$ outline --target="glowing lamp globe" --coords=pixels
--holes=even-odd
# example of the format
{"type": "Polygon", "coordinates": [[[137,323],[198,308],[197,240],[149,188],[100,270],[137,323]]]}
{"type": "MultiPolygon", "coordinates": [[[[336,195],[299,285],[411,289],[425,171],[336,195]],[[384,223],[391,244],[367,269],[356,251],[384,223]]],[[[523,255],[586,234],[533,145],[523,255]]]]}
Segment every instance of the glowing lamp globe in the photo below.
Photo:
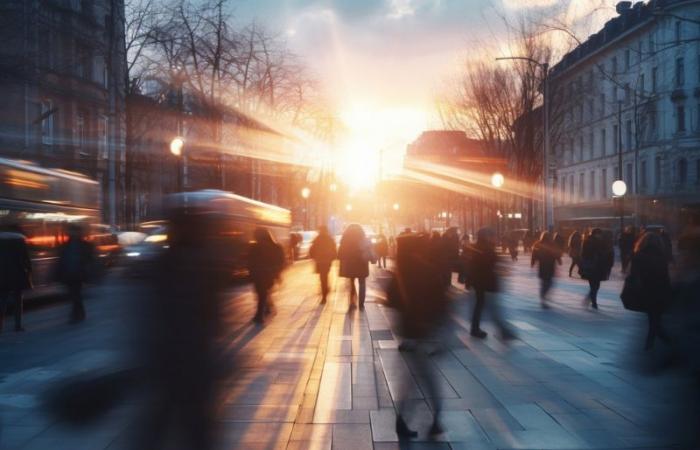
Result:
{"type": "Polygon", "coordinates": [[[612,189],[613,195],[618,196],[616,197],[621,197],[625,195],[627,191],[627,187],[626,183],[622,180],[615,180],[612,185],[612,189]]]}
{"type": "Polygon", "coordinates": [[[183,138],[178,136],[178,137],[173,138],[173,139],[170,144],[170,150],[172,154],[176,156],[180,156],[182,154],[182,150],[184,146],[184,140],[183,138]]]}
{"type": "Polygon", "coordinates": [[[492,175],[491,180],[492,187],[499,188],[503,186],[505,181],[504,177],[501,173],[497,172],[492,175]]]}

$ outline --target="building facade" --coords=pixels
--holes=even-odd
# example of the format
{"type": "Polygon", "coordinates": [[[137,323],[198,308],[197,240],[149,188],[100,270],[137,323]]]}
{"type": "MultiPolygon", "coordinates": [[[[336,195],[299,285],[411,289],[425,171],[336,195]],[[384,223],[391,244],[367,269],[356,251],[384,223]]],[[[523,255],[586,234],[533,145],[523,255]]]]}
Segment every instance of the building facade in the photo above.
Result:
{"type": "Polygon", "coordinates": [[[562,114],[554,148],[556,163],[554,197],[555,223],[567,227],[601,226],[616,228],[622,215],[626,225],[662,224],[676,231],[681,225],[683,209],[698,207],[700,192],[700,26],[696,18],[700,16],[700,0],[652,0],[648,2],[620,2],[617,6],[618,16],[608,21],[604,27],[564,57],[550,72],[551,102],[566,102],[552,109],[562,114]],[[625,180],[628,194],[613,200],[612,182],[619,179],[625,180]]]}
{"type": "Polygon", "coordinates": [[[101,203],[105,222],[114,225],[121,223],[125,206],[124,173],[126,156],[125,145],[125,88],[124,9],[123,0],[5,0],[0,3],[0,108],[0,156],[32,161],[42,166],[65,169],[82,173],[100,182],[102,186],[101,203]]]}

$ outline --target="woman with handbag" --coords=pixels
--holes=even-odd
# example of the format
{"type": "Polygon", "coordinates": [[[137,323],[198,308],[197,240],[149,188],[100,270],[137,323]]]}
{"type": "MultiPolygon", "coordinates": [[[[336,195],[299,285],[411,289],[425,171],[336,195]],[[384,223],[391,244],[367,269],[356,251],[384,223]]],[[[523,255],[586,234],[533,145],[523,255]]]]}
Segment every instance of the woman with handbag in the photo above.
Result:
{"type": "Polygon", "coordinates": [[[350,224],[346,229],[342,235],[338,251],[338,258],[340,262],[339,273],[339,277],[348,278],[350,282],[350,308],[355,308],[354,298],[358,297],[359,308],[364,310],[364,306],[366,291],[366,279],[369,275],[369,262],[376,260],[373,253],[372,247],[366,236],[362,227],[358,224],[350,224]],[[359,297],[355,288],[355,278],[358,281],[359,297]]]}
{"type": "Polygon", "coordinates": [[[663,241],[659,235],[651,232],[646,232],[636,242],[631,262],[631,270],[630,277],[639,286],[635,291],[640,297],[640,302],[646,310],[648,318],[648,331],[646,340],[645,349],[649,350],[653,347],[656,336],[666,341],[668,338],[662,326],[662,314],[671,294],[671,286],[667,260],[663,241]]]}

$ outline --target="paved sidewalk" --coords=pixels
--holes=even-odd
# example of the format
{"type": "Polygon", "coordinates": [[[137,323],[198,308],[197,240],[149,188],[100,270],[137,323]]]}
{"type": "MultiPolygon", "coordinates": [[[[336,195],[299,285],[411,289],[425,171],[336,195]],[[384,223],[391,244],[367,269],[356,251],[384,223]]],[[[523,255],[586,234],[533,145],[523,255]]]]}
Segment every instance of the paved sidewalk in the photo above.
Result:
{"type": "MultiPolygon", "coordinates": [[[[455,286],[452,319],[439,345],[445,350],[430,358],[437,370],[444,411],[445,434],[432,441],[425,435],[433,416],[421,389],[425,381],[415,375],[409,356],[399,352],[394,311],[380,305],[382,272],[374,268],[365,311],[348,310],[344,280],[333,280],[334,289],[328,305],[319,305],[316,280],[308,261],[294,265],[275,294],[278,314],[262,328],[251,323],[254,301],[249,289],[233,290],[228,304],[226,345],[238,354],[236,375],[227,381],[220,425],[223,449],[470,449],[596,449],[669,448],[676,436],[659,432],[660,419],[678,411],[679,396],[687,392],[686,380],[678,376],[652,376],[639,369],[645,317],[624,311],[618,299],[622,278],[604,282],[600,294],[601,309],[595,312],[581,303],[587,289],[582,279],[558,278],[552,292],[553,308],[541,311],[537,297],[537,279],[524,258],[513,266],[502,302],[508,319],[520,337],[507,345],[497,339],[487,320],[488,339],[481,341],[468,336],[471,297],[455,286]],[[422,433],[409,445],[400,445],[394,431],[394,400],[407,371],[413,381],[409,425],[422,433]]],[[[132,405],[124,405],[90,427],[75,429],[56,423],[42,412],[39,403],[42,390],[61,377],[118,360],[127,341],[131,307],[128,283],[113,281],[113,285],[99,288],[88,305],[90,319],[78,329],[64,324],[66,305],[29,312],[25,335],[0,334],[0,424],[0,449],[126,449],[132,405]]]]}

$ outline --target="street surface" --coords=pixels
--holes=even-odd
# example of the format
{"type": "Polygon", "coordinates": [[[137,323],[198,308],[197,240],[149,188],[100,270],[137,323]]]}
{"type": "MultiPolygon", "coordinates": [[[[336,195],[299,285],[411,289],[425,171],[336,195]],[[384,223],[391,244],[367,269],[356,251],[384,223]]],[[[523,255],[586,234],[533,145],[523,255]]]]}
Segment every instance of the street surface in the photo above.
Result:
{"type": "MultiPolygon", "coordinates": [[[[642,351],[646,317],[623,310],[619,298],[622,281],[616,265],[614,279],[603,283],[599,296],[600,310],[594,312],[581,302],[588,288],[583,280],[565,277],[566,257],[552,292],[552,309],[541,310],[537,296],[538,280],[526,254],[513,267],[501,304],[519,339],[506,343],[500,341],[487,316],[483,327],[490,335],[483,341],[470,337],[468,327],[472,300],[455,282],[452,319],[438,344],[443,350],[432,356],[442,394],[444,434],[431,441],[426,434],[432,419],[419,379],[414,377],[407,423],[421,434],[410,444],[400,444],[394,431],[394,403],[403,373],[412,370],[407,354],[399,352],[394,311],[381,305],[379,285],[385,273],[373,267],[365,311],[348,310],[344,280],[333,279],[334,290],[326,306],[319,305],[318,284],[309,261],[294,264],[273,296],[277,306],[276,315],[263,326],[251,324],[255,305],[252,292],[246,287],[231,289],[227,306],[227,347],[237,354],[235,375],[227,379],[220,425],[223,449],[450,449],[592,449],[670,448],[676,435],[658,431],[666,419],[672,419],[687,388],[684,377],[670,373],[659,375],[644,369],[644,358],[655,358],[659,349],[645,356],[642,351]]],[[[115,364],[126,357],[125,349],[133,344],[134,313],[138,310],[136,284],[116,274],[87,294],[88,321],[77,326],[68,324],[69,305],[56,304],[26,312],[26,333],[6,332],[0,336],[0,450],[126,449],[134,401],[129,399],[96,422],[77,427],[60,424],[41,409],[42,393],[63,378],[76,373],[115,364]]]]}

